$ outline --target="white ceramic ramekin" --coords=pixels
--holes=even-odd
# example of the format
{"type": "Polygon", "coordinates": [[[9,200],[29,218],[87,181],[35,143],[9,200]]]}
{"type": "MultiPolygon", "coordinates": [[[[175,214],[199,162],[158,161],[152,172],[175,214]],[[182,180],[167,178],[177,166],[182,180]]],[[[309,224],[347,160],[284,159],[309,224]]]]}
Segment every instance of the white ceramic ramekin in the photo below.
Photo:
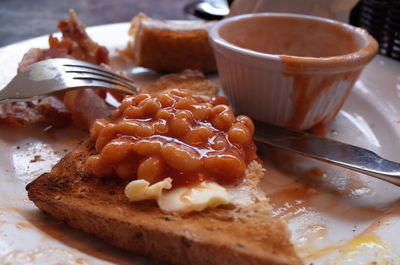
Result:
{"type": "Polygon", "coordinates": [[[219,75],[223,85],[223,89],[231,104],[237,113],[245,114],[254,119],[297,130],[307,130],[319,124],[327,124],[338,112],[365,65],[369,63],[377,53],[378,45],[374,38],[368,34],[365,30],[332,20],[310,16],[280,13],[259,13],[237,16],[221,20],[211,30],[209,36],[216,58],[219,75]]]}

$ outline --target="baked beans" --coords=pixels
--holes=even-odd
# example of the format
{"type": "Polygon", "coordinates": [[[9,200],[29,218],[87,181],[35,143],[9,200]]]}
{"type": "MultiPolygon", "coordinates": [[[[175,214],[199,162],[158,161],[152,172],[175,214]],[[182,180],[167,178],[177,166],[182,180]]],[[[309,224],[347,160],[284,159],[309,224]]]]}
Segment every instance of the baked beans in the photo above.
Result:
{"type": "Polygon", "coordinates": [[[111,120],[99,119],[93,124],[90,132],[91,138],[96,142],[95,146],[98,154],[88,157],[86,164],[93,174],[99,177],[106,177],[117,176],[123,179],[145,179],[152,184],[170,176],[173,186],[191,185],[204,180],[216,181],[221,184],[233,184],[238,182],[243,178],[247,164],[256,158],[255,146],[252,140],[254,129],[252,121],[247,117],[242,115],[235,117],[225,98],[217,97],[207,100],[202,97],[193,96],[182,90],[171,90],[160,95],[154,96],[147,94],[126,97],[122,102],[120,107],[114,111],[111,120]]]}

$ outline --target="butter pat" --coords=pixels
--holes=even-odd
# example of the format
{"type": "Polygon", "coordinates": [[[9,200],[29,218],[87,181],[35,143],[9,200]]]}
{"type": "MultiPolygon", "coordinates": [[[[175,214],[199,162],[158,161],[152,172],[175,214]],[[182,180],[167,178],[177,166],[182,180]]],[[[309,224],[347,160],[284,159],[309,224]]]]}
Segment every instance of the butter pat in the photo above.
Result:
{"type": "Polygon", "coordinates": [[[172,178],[167,178],[162,181],[156,183],[152,185],[148,182],[142,179],[133,181],[128,184],[125,189],[125,193],[130,201],[140,201],[144,200],[155,199],[161,210],[166,211],[171,211],[185,213],[195,211],[201,211],[209,207],[216,207],[220,205],[229,203],[229,197],[226,189],[214,182],[204,182],[192,187],[181,187],[171,190],[172,186],[172,178]]]}
{"type": "Polygon", "coordinates": [[[130,182],[125,188],[125,194],[130,201],[139,201],[153,199],[157,200],[161,197],[163,189],[172,189],[172,178],[167,178],[162,181],[156,183],[152,185],[147,181],[142,179],[135,180],[130,182]]]}
{"type": "Polygon", "coordinates": [[[216,207],[220,205],[229,203],[228,194],[226,190],[221,186],[216,183],[212,182],[203,182],[197,186],[191,187],[182,187],[166,192],[164,192],[158,201],[158,204],[161,209],[167,211],[187,212],[196,211],[201,211],[209,207],[216,207]]]}

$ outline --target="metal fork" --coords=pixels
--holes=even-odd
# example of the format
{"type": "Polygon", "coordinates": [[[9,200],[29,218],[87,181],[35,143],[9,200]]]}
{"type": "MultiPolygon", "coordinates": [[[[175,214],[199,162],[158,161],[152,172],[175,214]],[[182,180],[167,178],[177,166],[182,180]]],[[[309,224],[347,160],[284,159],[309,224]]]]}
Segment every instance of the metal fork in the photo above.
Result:
{"type": "Polygon", "coordinates": [[[5,103],[19,101],[28,101],[38,99],[58,93],[76,89],[88,88],[92,88],[110,90],[120,92],[126,94],[134,94],[137,90],[132,81],[122,76],[118,75],[96,65],[78,60],[63,58],[49,59],[35,63],[29,66],[14,77],[7,86],[0,90],[0,103],[5,103]]]}

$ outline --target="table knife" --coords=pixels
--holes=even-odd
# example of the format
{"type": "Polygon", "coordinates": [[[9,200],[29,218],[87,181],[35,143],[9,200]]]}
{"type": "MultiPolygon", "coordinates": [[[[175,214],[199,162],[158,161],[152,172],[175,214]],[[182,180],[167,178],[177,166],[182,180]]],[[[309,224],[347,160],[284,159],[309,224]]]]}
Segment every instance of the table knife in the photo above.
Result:
{"type": "Polygon", "coordinates": [[[381,157],[372,151],[356,146],[318,136],[313,135],[309,133],[289,130],[284,128],[256,121],[254,121],[255,128],[254,139],[258,142],[319,160],[345,168],[384,180],[400,187],[400,163],[387,160],[381,157]]]}

